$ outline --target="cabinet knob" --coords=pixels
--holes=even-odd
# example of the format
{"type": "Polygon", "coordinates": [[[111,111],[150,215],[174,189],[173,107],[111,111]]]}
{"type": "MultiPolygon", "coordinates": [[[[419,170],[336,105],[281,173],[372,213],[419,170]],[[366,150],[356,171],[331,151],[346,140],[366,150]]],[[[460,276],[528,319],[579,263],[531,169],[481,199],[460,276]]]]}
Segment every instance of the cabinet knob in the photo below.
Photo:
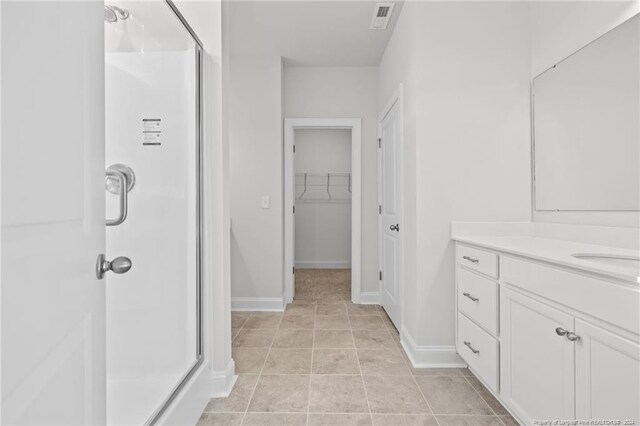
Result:
{"type": "Polygon", "coordinates": [[[566,335],[566,338],[570,341],[574,342],[578,340],[580,340],[580,336],[572,332],[568,332],[566,335]]]}
{"type": "Polygon", "coordinates": [[[566,330],[560,327],[559,327],[555,329],[556,334],[559,336],[566,336],[568,332],[568,330],[566,330]]]}

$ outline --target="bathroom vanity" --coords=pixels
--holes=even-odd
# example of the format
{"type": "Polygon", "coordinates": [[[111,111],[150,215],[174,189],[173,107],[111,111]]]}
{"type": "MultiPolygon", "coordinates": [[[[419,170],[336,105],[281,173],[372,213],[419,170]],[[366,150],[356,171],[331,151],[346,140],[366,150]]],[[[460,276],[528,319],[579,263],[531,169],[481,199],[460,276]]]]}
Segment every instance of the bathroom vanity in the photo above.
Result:
{"type": "MultiPolygon", "coordinates": [[[[456,242],[456,296],[457,316],[456,349],[469,367],[522,424],[531,424],[535,421],[583,419],[619,420],[623,422],[640,421],[640,263],[637,250],[568,240],[568,232],[554,239],[553,235],[563,233],[562,225],[522,223],[511,233],[492,225],[493,230],[467,224],[452,224],[452,237],[456,242]]],[[[570,226],[572,233],[584,236],[579,226],[570,226]]]]}

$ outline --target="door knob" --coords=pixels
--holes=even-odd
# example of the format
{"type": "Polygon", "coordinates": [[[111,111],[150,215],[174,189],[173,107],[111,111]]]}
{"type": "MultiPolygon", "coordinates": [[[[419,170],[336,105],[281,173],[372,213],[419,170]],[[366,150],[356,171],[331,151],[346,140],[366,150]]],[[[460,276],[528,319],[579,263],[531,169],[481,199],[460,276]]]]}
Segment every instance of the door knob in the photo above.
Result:
{"type": "Polygon", "coordinates": [[[127,272],[131,269],[132,265],[131,260],[127,257],[121,256],[116,258],[111,261],[107,261],[104,254],[100,254],[97,259],[96,266],[96,275],[98,279],[102,279],[107,271],[111,271],[117,274],[122,274],[127,272]]]}
{"type": "Polygon", "coordinates": [[[392,225],[390,226],[390,230],[395,231],[393,230],[398,231],[399,231],[399,224],[395,224],[397,225],[392,225]]]}

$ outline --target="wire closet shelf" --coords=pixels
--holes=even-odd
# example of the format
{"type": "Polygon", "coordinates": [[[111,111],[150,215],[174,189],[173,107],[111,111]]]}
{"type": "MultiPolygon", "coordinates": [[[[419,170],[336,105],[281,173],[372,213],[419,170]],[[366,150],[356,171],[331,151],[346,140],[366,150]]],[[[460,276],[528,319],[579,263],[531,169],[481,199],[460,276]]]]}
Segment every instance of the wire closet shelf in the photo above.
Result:
{"type": "Polygon", "coordinates": [[[352,188],[351,173],[296,173],[295,177],[296,195],[296,203],[325,203],[350,204],[352,188]]]}

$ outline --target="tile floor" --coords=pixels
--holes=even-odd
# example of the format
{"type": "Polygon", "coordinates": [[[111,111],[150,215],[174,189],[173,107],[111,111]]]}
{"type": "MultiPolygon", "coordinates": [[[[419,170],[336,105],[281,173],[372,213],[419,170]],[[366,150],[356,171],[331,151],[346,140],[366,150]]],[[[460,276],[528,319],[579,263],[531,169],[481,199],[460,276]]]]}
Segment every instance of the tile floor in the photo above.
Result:
{"type": "Polygon", "coordinates": [[[296,284],[297,299],[282,313],[265,313],[233,312],[233,352],[238,380],[230,397],[211,399],[198,425],[488,425],[516,425],[515,421],[500,404],[467,369],[413,369],[400,346],[398,334],[381,307],[372,305],[352,305],[344,289],[345,271],[321,271],[316,274],[319,283],[314,285],[314,271],[299,271],[296,284]],[[318,287],[324,279],[334,293],[318,287]]]}

